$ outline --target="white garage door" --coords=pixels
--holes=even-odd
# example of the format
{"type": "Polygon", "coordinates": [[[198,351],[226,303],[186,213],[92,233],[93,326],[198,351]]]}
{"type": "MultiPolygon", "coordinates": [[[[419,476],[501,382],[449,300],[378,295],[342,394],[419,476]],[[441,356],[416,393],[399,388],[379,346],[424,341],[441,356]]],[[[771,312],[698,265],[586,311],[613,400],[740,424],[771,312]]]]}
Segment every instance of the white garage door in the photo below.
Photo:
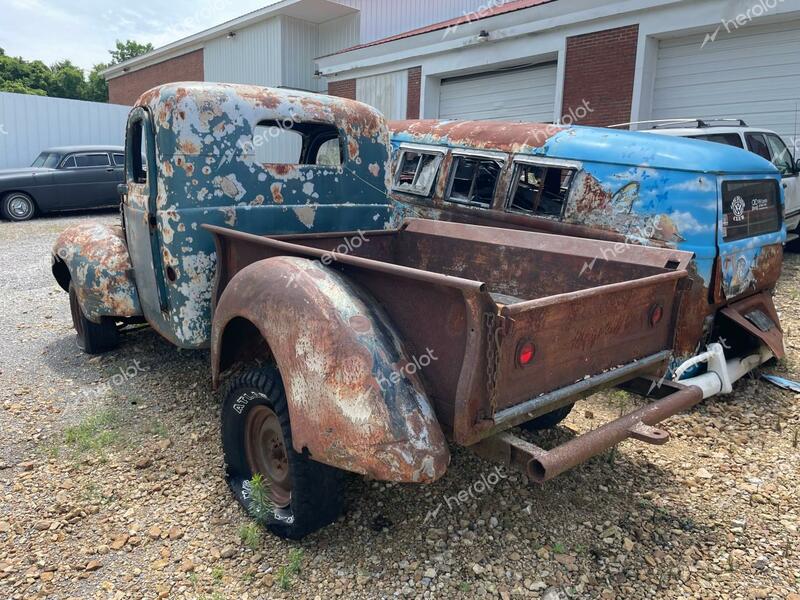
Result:
{"type": "Polygon", "coordinates": [[[794,137],[798,103],[800,99],[800,21],[763,26],[753,23],[731,33],[721,29],[716,39],[703,46],[704,35],[661,41],[655,81],[653,119],[666,119],[680,117],[724,117],[743,118],[749,125],[775,130],[789,142],[794,137]]]}
{"type": "Polygon", "coordinates": [[[440,92],[440,105],[439,118],[444,119],[458,119],[469,120],[492,119],[512,121],[528,121],[553,122],[556,88],[556,63],[529,68],[494,72],[443,80],[440,92]]]}

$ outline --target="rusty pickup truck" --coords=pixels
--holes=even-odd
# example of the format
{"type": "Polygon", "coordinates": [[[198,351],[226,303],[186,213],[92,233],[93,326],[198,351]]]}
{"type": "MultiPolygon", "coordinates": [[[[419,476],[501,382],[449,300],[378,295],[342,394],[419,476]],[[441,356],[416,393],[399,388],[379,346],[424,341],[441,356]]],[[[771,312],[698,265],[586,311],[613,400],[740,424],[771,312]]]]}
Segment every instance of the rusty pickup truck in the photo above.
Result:
{"type": "Polygon", "coordinates": [[[609,242],[425,220],[410,220],[397,230],[368,232],[362,245],[351,244],[351,234],[264,237],[216,226],[203,226],[216,236],[218,262],[212,337],[212,372],[215,387],[226,370],[240,373],[229,382],[223,405],[223,442],[230,486],[245,507],[253,500],[249,483],[256,472],[267,478],[274,510],[266,525],[279,536],[300,537],[335,520],[341,508],[341,473],[346,470],[384,481],[426,483],[442,477],[450,461],[447,439],[518,468],[534,481],[543,482],[630,437],[660,445],[668,435],[654,424],[703,400],[700,386],[655,386],[670,359],[677,315],[686,289],[691,252],[633,246],[626,254],[600,261],[589,274],[581,268],[586,260],[614,246],[609,242]],[[547,452],[508,431],[515,426],[541,419],[603,388],[622,384],[646,392],[657,389],[663,397],[638,411],[547,452]],[[258,360],[264,365],[244,370],[258,360]]]}
{"type": "Polygon", "coordinates": [[[628,437],[660,444],[669,436],[654,425],[703,399],[706,374],[678,384],[654,385],[667,367],[690,280],[691,252],[548,234],[421,220],[398,222],[388,195],[391,156],[388,129],[381,114],[358,102],[300,92],[224,84],[188,83],[162,86],[144,94],[129,115],[121,225],[84,224],[64,231],[53,248],[53,275],[69,297],[79,345],[89,354],[112,350],[127,324],[145,322],[168,341],[183,348],[211,348],[214,387],[227,380],[222,412],[222,439],[229,485],[242,504],[261,515],[269,529],[282,537],[299,538],[335,520],[342,506],[342,473],[348,471],[397,482],[431,482],[444,474],[449,462],[448,440],[518,467],[534,481],[545,481],[628,437]],[[647,407],[546,452],[510,432],[516,424],[532,428],[552,425],[576,399],[617,384],[655,397],[647,407]]]}

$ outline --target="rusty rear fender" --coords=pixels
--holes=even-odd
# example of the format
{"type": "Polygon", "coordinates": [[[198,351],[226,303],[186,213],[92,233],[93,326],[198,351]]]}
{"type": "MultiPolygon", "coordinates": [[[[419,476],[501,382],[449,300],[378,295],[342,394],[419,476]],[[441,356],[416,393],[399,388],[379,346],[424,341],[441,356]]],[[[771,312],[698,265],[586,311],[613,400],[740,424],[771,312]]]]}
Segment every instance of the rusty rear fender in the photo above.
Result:
{"type": "Polygon", "coordinates": [[[212,327],[212,367],[215,387],[219,382],[220,374],[242,348],[255,348],[261,340],[249,339],[256,334],[267,344],[262,350],[274,359],[283,379],[288,400],[294,447],[300,453],[305,447],[316,461],[385,481],[412,482],[431,482],[445,473],[450,457],[446,440],[419,378],[405,368],[413,359],[408,355],[388,318],[361,289],[319,261],[281,256],[259,261],[240,271],[227,285],[216,307],[212,327]]]}
{"type": "Polygon", "coordinates": [[[121,225],[109,225],[98,223],[87,223],[68,228],[57,238],[52,251],[52,272],[57,282],[65,291],[69,290],[70,282],[74,284],[79,302],[87,319],[98,323],[104,317],[128,318],[141,316],[142,312],[136,287],[133,278],[133,269],[121,225]]]}

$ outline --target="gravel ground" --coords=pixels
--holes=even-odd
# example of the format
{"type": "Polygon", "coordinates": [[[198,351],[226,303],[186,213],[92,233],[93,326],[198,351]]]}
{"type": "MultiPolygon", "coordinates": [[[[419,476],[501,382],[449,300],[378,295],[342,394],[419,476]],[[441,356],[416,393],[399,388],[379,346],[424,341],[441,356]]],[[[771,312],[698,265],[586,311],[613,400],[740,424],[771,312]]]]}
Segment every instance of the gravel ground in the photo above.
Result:
{"type": "MultiPolygon", "coordinates": [[[[353,477],[348,484],[348,510],[338,523],[299,543],[284,542],[259,531],[232,500],[225,485],[218,432],[219,398],[211,392],[207,353],[178,351],[146,328],[126,336],[120,350],[100,358],[86,358],[75,345],[66,295],[56,286],[49,273],[49,248],[60,230],[87,219],[115,220],[107,214],[43,219],[24,224],[0,223],[0,426],[3,433],[0,448],[0,598],[350,598],[408,597],[445,598],[765,598],[800,600],[800,494],[798,490],[799,397],[752,378],[739,383],[733,395],[707,402],[668,424],[674,440],[659,449],[631,442],[540,488],[506,472],[458,449],[447,476],[428,487],[383,484],[353,477]],[[471,497],[459,504],[462,489],[471,497]]],[[[778,295],[790,356],[766,370],[800,379],[799,257],[789,253],[778,295]]],[[[635,401],[620,393],[596,396],[579,404],[564,427],[536,437],[543,446],[611,419],[635,401]]]]}

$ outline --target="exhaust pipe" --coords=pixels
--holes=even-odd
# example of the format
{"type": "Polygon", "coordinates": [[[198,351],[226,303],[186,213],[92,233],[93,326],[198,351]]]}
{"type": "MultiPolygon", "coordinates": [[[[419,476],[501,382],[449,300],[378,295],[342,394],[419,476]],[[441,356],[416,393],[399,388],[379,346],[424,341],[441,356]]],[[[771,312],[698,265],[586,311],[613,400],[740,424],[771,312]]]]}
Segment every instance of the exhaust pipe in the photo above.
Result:
{"type": "Polygon", "coordinates": [[[696,386],[690,386],[618,419],[580,436],[549,451],[542,450],[531,457],[527,465],[527,476],[536,483],[543,483],[630,438],[634,438],[652,444],[664,444],[669,440],[669,433],[653,426],[678,413],[689,409],[703,400],[703,390],[696,386]]]}

